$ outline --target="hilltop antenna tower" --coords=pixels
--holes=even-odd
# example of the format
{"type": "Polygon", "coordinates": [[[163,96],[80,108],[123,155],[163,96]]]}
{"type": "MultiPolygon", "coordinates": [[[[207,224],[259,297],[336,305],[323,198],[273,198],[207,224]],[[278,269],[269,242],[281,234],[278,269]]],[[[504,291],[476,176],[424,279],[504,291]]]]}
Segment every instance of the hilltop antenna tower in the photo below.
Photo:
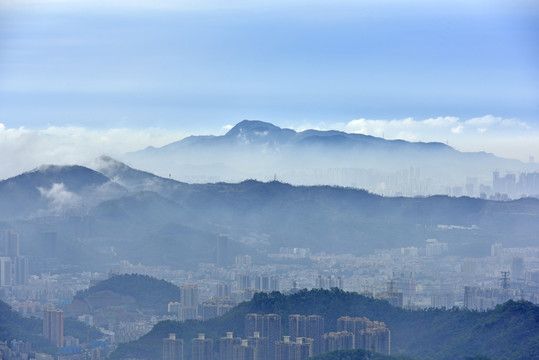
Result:
{"type": "Polygon", "coordinates": [[[500,280],[500,284],[502,288],[502,289],[506,290],[510,288],[510,280],[509,276],[510,272],[508,271],[502,271],[501,274],[502,276],[500,280]]]}

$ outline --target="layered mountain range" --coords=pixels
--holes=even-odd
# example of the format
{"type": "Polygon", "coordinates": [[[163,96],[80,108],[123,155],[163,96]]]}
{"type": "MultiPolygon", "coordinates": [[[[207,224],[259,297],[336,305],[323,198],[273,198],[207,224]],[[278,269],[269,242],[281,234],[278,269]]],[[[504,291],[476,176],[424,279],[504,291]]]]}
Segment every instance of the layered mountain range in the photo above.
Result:
{"type": "Polygon", "coordinates": [[[514,171],[525,171],[527,165],[515,160],[503,159],[485,152],[469,153],[460,152],[445,144],[437,142],[411,142],[400,140],[391,140],[360,134],[353,134],[337,131],[306,130],[301,132],[281,128],[269,123],[259,121],[243,120],[222,136],[192,136],[159,148],[151,147],[126,155],[125,160],[136,167],[148,170],[164,176],[171,174],[178,179],[190,182],[240,181],[248,178],[266,181],[275,177],[288,183],[299,185],[327,184],[362,188],[381,193],[388,176],[402,170],[412,168],[414,181],[422,180],[431,185],[431,189],[422,193],[435,193],[439,187],[465,183],[467,176],[490,182],[493,170],[514,171]]]}
{"type": "Polygon", "coordinates": [[[536,245],[536,235],[539,231],[539,199],[498,202],[464,197],[456,198],[441,196],[406,198],[381,197],[363,190],[328,186],[294,186],[277,181],[263,182],[249,180],[237,183],[188,184],[135,169],[108,157],[102,157],[95,162],[92,169],[80,166],[46,166],[0,182],[0,229],[13,229],[21,234],[21,252],[41,259],[44,253],[58,261],[58,266],[90,267],[125,260],[135,263],[168,265],[178,268],[190,268],[201,262],[214,262],[217,236],[222,233],[230,238],[229,261],[233,261],[234,255],[249,254],[261,262],[281,247],[309,247],[313,252],[328,251],[340,253],[367,254],[375,249],[425,245],[425,239],[435,238],[448,243],[451,252],[479,256],[488,254],[491,243],[502,242],[508,247],[536,245]],[[54,234],[54,249],[46,248],[50,242],[50,234],[54,234]]]}

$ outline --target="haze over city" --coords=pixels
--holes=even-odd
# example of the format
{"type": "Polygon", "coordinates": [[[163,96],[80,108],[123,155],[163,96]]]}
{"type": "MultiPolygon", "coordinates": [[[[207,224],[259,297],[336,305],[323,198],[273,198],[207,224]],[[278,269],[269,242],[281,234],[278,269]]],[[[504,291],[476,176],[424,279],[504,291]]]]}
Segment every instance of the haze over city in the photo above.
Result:
{"type": "Polygon", "coordinates": [[[539,3],[535,0],[400,1],[396,0],[0,0],[0,347],[0,359],[23,360],[442,360],[539,359],[539,3]]]}

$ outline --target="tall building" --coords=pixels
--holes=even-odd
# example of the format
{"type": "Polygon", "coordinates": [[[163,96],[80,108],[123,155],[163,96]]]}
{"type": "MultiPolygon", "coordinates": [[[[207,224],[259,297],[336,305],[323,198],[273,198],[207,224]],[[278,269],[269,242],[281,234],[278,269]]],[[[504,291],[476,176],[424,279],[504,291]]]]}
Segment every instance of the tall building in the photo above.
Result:
{"type": "Polygon", "coordinates": [[[233,349],[233,360],[257,360],[255,354],[256,354],[254,346],[250,346],[247,339],[242,339],[240,344],[239,345],[235,345],[233,349]]]}
{"type": "Polygon", "coordinates": [[[255,280],[255,287],[257,290],[266,291],[279,291],[279,280],[276,276],[264,275],[258,275],[255,280]]]}
{"type": "Polygon", "coordinates": [[[19,234],[16,233],[10,230],[5,230],[4,243],[4,255],[8,257],[16,257],[20,255],[19,242],[19,234]]]}
{"type": "Polygon", "coordinates": [[[364,330],[360,331],[356,339],[356,348],[359,348],[367,350],[373,351],[387,355],[390,355],[391,343],[391,338],[389,329],[387,329],[385,323],[381,322],[374,321],[371,326],[364,330]]]}
{"type": "Polygon", "coordinates": [[[14,281],[16,285],[24,285],[28,283],[28,261],[26,257],[20,256],[18,256],[13,259],[14,261],[13,267],[14,271],[14,281]]]}
{"type": "Polygon", "coordinates": [[[275,360],[303,360],[308,358],[312,356],[312,339],[309,339],[298,337],[296,341],[291,341],[290,336],[284,336],[284,339],[275,343],[275,360]]]}
{"type": "Polygon", "coordinates": [[[183,339],[176,339],[176,334],[170,333],[168,338],[163,339],[163,343],[162,360],[183,360],[183,339]]]}
{"type": "Polygon", "coordinates": [[[413,273],[402,273],[398,275],[393,274],[393,279],[395,286],[395,290],[401,291],[403,295],[403,304],[409,304],[414,302],[416,297],[416,287],[415,278],[413,273]]]}
{"type": "Polygon", "coordinates": [[[354,334],[354,335],[360,331],[366,329],[372,325],[372,321],[365,317],[356,317],[344,316],[337,319],[337,331],[348,331],[354,334]]]}
{"type": "Polygon", "coordinates": [[[192,349],[192,360],[213,360],[213,339],[206,339],[204,333],[200,333],[197,338],[192,339],[191,343],[192,349]]]}
{"type": "Polygon", "coordinates": [[[251,287],[251,278],[249,274],[245,273],[240,273],[242,274],[238,274],[237,278],[238,284],[238,288],[241,290],[250,289],[251,287]]]}
{"type": "Polygon", "coordinates": [[[255,314],[247,314],[245,317],[245,337],[252,337],[257,332],[263,337],[268,338],[268,359],[274,359],[275,353],[275,342],[279,341],[281,337],[281,317],[277,314],[269,314],[265,315],[255,314]]]}
{"type": "Polygon", "coordinates": [[[516,281],[524,279],[524,273],[525,271],[523,258],[521,257],[513,257],[511,263],[511,277],[513,281],[516,281]]]}
{"type": "Polygon", "coordinates": [[[337,321],[338,331],[345,332],[351,332],[354,336],[354,348],[360,348],[374,351],[389,355],[390,351],[390,331],[386,327],[385,323],[376,321],[372,321],[365,317],[353,317],[345,316],[339,318],[337,321]]]}
{"type": "Polygon", "coordinates": [[[313,355],[317,355],[322,353],[322,345],[324,330],[324,318],[319,315],[310,315],[307,317],[306,328],[306,338],[313,338],[313,355]]]}
{"type": "Polygon", "coordinates": [[[248,337],[248,344],[254,348],[254,355],[256,360],[273,360],[273,358],[270,359],[268,356],[269,346],[268,337],[261,337],[259,332],[254,332],[254,334],[252,337],[248,337]]]}
{"type": "Polygon", "coordinates": [[[218,266],[223,267],[228,265],[228,237],[221,235],[219,235],[217,239],[216,264],[218,266]]]}
{"type": "Polygon", "coordinates": [[[199,302],[199,297],[198,286],[196,285],[184,285],[180,287],[180,303],[185,307],[197,307],[199,302]]]}
{"type": "Polygon", "coordinates": [[[316,278],[315,284],[315,288],[319,288],[326,289],[336,288],[343,289],[344,287],[344,283],[342,277],[338,277],[330,276],[324,277],[320,275],[316,278]]]}
{"type": "Polygon", "coordinates": [[[187,307],[181,306],[178,312],[178,320],[183,321],[191,319],[197,319],[198,315],[198,307],[187,307]]]}
{"type": "Polygon", "coordinates": [[[257,332],[262,333],[262,329],[263,323],[262,324],[263,315],[253,313],[245,315],[244,335],[245,337],[249,337],[254,335],[254,332],[257,332]]]}
{"type": "Polygon", "coordinates": [[[13,281],[12,280],[12,263],[11,258],[7,257],[0,257],[0,287],[2,287],[11,286],[13,281]]]}
{"type": "Polygon", "coordinates": [[[52,344],[59,348],[63,346],[63,325],[64,327],[63,311],[58,309],[44,309],[43,330],[43,334],[46,339],[52,344]]]}
{"type": "Polygon", "coordinates": [[[231,288],[229,284],[221,283],[223,284],[217,284],[216,289],[216,296],[221,297],[231,297],[231,288]]]}
{"type": "Polygon", "coordinates": [[[268,337],[268,359],[275,359],[275,343],[281,339],[281,319],[280,315],[276,314],[268,314],[263,317],[263,327],[261,335],[263,337],[268,337]]]}
{"type": "Polygon", "coordinates": [[[323,335],[323,348],[322,353],[329,352],[339,350],[349,350],[354,349],[354,345],[355,341],[354,338],[354,334],[348,331],[341,331],[339,332],[333,332],[327,333],[323,335]]]}
{"type": "Polygon", "coordinates": [[[306,316],[302,315],[294,314],[293,315],[289,315],[288,324],[289,322],[289,332],[290,340],[294,342],[296,341],[296,338],[301,337],[305,337],[306,335],[306,316]]]}
{"type": "Polygon", "coordinates": [[[234,338],[233,332],[227,332],[225,337],[222,337],[219,342],[219,360],[234,360],[233,356],[234,354],[234,346],[241,345],[241,338],[234,338]]]}
{"type": "Polygon", "coordinates": [[[197,285],[184,285],[180,287],[180,302],[181,306],[178,315],[179,320],[197,319],[198,314],[198,310],[199,294],[197,285]]]}

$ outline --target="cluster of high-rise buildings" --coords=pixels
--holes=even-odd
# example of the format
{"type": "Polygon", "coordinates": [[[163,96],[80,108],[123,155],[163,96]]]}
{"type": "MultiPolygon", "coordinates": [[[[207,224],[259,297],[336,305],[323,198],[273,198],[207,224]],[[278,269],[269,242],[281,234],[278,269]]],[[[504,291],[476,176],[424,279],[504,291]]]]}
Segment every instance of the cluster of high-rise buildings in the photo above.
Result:
{"type": "MultiPolygon", "coordinates": [[[[383,322],[372,321],[364,317],[355,317],[343,316],[337,320],[338,328],[336,332],[324,332],[324,317],[317,315],[308,315],[293,314],[288,316],[288,335],[282,336],[281,316],[277,314],[262,314],[252,313],[245,316],[244,333],[245,338],[235,337],[233,332],[227,332],[226,336],[219,338],[219,360],[303,360],[316,355],[337,350],[349,350],[361,348],[386,354],[390,354],[391,344],[390,332],[383,322]]],[[[191,341],[192,360],[211,360],[215,358],[213,340],[202,333],[191,341]]],[[[177,339],[175,334],[169,334],[168,338],[163,339],[163,360],[183,360],[184,343],[182,339],[177,339]]]]}
{"type": "Polygon", "coordinates": [[[496,194],[505,194],[510,198],[539,195],[539,172],[527,173],[520,173],[517,181],[517,174],[513,173],[508,173],[502,177],[498,171],[493,171],[492,192],[496,194]]]}

